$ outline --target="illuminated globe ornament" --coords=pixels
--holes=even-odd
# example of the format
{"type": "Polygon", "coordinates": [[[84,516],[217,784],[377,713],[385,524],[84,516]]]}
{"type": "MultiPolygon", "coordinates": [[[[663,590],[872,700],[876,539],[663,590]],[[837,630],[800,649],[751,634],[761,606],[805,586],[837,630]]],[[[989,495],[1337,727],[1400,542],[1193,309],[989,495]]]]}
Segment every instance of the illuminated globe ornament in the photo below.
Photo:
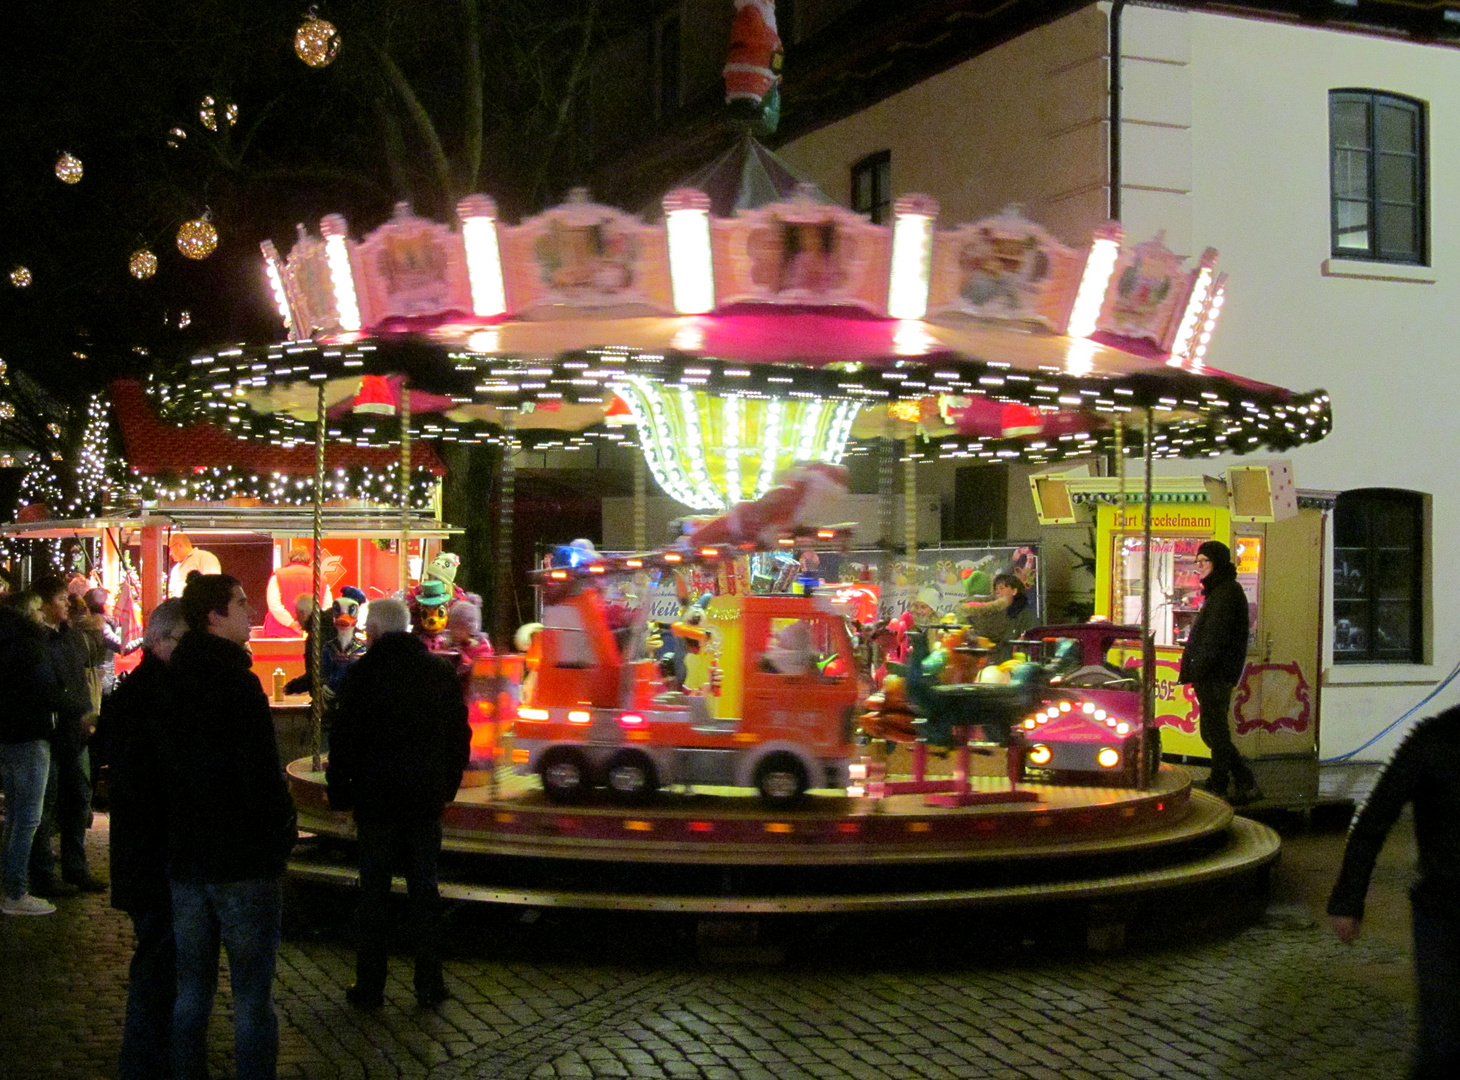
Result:
{"type": "Polygon", "coordinates": [[[9,279],[12,285],[17,288],[26,288],[32,284],[33,278],[31,271],[26,266],[17,266],[9,273],[9,279]]]}
{"type": "Polygon", "coordinates": [[[216,229],[206,216],[184,222],[179,228],[176,237],[177,247],[185,257],[196,260],[206,259],[216,249],[218,242],[218,234],[216,229]]]}
{"type": "Polygon", "coordinates": [[[301,60],[309,66],[316,68],[326,67],[337,57],[341,43],[337,29],[332,23],[311,14],[299,27],[295,34],[294,43],[295,52],[301,60]]]}
{"type": "Polygon", "coordinates": [[[75,184],[81,180],[83,175],[83,166],[81,161],[67,151],[61,154],[55,165],[55,173],[58,179],[64,183],[75,184]]]}
{"type": "Polygon", "coordinates": [[[146,248],[133,252],[129,259],[128,266],[130,274],[139,280],[146,280],[155,275],[158,269],[158,260],[156,255],[146,248]]]}

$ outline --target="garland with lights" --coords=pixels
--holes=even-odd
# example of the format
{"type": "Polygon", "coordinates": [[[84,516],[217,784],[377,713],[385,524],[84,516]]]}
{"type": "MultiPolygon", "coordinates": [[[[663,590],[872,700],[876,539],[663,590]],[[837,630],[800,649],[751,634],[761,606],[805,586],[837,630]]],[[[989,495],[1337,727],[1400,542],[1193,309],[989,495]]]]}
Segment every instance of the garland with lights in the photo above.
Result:
{"type": "MultiPolygon", "coordinates": [[[[755,399],[849,401],[871,406],[944,395],[975,397],[1027,406],[1045,413],[1078,412],[1090,416],[1092,430],[1032,440],[1020,437],[981,439],[952,436],[931,439],[939,456],[1042,463],[1114,450],[1113,423],[1120,418],[1128,427],[1123,440],[1130,453],[1143,453],[1137,418],[1146,407],[1156,412],[1153,452],[1157,457],[1194,457],[1268,449],[1277,453],[1324,438],[1332,428],[1331,402],[1322,390],[1307,394],[1251,384],[1208,371],[1199,375],[1178,368],[1101,378],[1050,371],[1024,372],[1006,364],[949,357],[859,365],[736,364],[673,353],[642,353],[624,349],[593,349],[545,358],[511,358],[445,349],[413,338],[382,338],[347,344],[300,342],[227,349],[193,358],[189,370],[167,383],[152,379],[148,389],[160,414],[178,423],[206,420],[239,435],[287,446],[311,441],[313,423],[284,413],[252,408],[249,396],[313,381],[405,373],[413,388],[452,398],[463,406],[490,405],[504,410],[604,404],[615,385],[639,379],[663,388],[755,399]]],[[[366,446],[392,445],[399,430],[373,416],[347,415],[330,421],[330,438],[366,446]]],[[[501,428],[488,422],[424,417],[412,435],[463,442],[499,440],[501,428]]]]}
{"type": "MultiPolygon", "coordinates": [[[[313,503],[313,475],[259,474],[224,466],[206,468],[189,473],[131,474],[127,484],[128,494],[144,501],[194,501],[215,502],[236,499],[254,499],[273,505],[307,506],[313,503]]],[[[335,469],[326,476],[323,499],[327,503],[338,501],[365,501],[382,505],[399,506],[399,469],[376,470],[360,466],[335,469]]],[[[412,475],[410,501],[413,508],[425,510],[432,506],[438,479],[429,470],[418,470],[412,475]]]]}

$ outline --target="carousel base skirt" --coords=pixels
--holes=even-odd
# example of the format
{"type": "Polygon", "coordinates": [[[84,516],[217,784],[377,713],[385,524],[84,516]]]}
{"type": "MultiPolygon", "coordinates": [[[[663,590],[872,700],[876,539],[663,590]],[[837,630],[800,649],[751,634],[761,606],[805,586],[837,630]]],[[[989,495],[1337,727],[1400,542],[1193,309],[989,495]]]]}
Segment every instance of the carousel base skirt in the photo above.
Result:
{"type": "MultiPolygon", "coordinates": [[[[940,808],[923,795],[895,794],[879,800],[814,791],[794,810],[768,810],[752,792],[723,788],[661,791],[640,807],[590,802],[568,807],[547,802],[535,778],[509,776],[463,788],[445,814],[441,875],[443,895],[460,900],[525,906],[709,913],[792,913],[1021,904],[1058,900],[1092,900],[1191,887],[1263,873],[1279,851],[1277,833],[1234,814],[1228,804],[1193,788],[1186,770],[1166,764],[1148,790],[1021,784],[1033,796],[1010,802],[1006,779],[970,777],[973,794],[983,791],[994,800],[940,808]]],[[[306,837],[289,867],[295,878],[344,884],[354,881],[353,821],[327,807],[323,776],[304,758],[289,765],[289,781],[306,837]]]]}

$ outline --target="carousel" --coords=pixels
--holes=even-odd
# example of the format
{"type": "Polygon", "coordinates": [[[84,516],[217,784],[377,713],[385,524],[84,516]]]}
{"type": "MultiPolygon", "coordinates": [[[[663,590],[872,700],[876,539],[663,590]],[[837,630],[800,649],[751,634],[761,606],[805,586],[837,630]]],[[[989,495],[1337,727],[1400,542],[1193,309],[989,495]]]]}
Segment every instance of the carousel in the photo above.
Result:
{"type": "MultiPolygon", "coordinates": [[[[500,220],[489,196],[463,198],[449,224],[416,217],[407,204],[363,237],[333,214],[284,254],[265,241],[264,266],[286,333],[276,344],[231,346],[195,357],[185,377],[151,385],[152,406],[175,423],[203,419],[283,448],[339,442],[402,452],[418,440],[496,442],[504,447],[503,537],[509,538],[513,449],[630,441],[637,446],[633,553],[570,552],[540,571],[541,625],[473,667],[474,769],[446,816],[446,894],[505,903],[714,911],[843,910],[1113,897],[1253,875],[1277,855],[1277,836],[1197,789],[1184,768],[1162,763],[1153,728],[1149,589],[1141,626],[1044,626],[1023,636],[999,678],[982,678],[992,659],[925,626],[859,609],[846,591],[795,576],[787,592],[765,583],[754,562],[845,545],[837,510],[847,453],[878,452],[890,505],[893,461],[901,454],[910,506],[920,457],[1050,464],[1100,457],[1112,463],[1118,501],[1150,504],[1152,459],[1284,450],[1323,438],[1331,423],[1328,396],[1260,384],[1205,365],[1227,281],[1211,248],[1192,264],[1154,238],[1132,243],[1113,222],[1073,249],[1015,211],[948,228],[927,196],[898,199],[891,226],[878,226],[782,176],[756,204],[731,206],[708,184],[671,190],[649,216],[595,204],[585,192],[516,225],[500,220]],[[710,655],[690,678],[663,665],[647,595],[678,579],[685,607],[668,631],[710,655]],[[649,478],[700,520],[663,547],[650,544],[643,508],[649,478]],[[768,662],[798,628],[802,667],[776,670],[768,662]],[[1094,667],[1107,675],[1097,686],[1070,677],[1094,667]]],[[[315,837],[293,866],[304,877],[346,880],[350,817],[328,810],[319,752],[287,766],[302,826],[315,837]]],[[[917,551],[916,515],[908,513],[904,547],[917,551]]]]}

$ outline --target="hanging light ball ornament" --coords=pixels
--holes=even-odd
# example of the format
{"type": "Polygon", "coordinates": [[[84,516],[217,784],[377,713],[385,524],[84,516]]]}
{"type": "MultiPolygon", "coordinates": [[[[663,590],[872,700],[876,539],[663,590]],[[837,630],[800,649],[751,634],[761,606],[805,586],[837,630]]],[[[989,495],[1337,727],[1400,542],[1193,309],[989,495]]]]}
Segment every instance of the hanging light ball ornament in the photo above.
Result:
{"type": "Polygon", "coordinates": [[[32,284],[33,278],[31,271],[26,266],[17,266],[9,273],[9,279],[12,285],[17,288],[26,288],[32,284]]]}
{"type": "Polygon", "coordinates": [[[80,160],[68,152],[63,152],[55,164],[55,173],[58,179],[64,183],[75,184],[81,180],[83,175],[83,166],[80,160]]]}
{"type": "Polygon", "coordinates": [[[178,148],[187,137],[187,132],[180,127],[174,127],[169,130],[167,140],[169,147],[174,148],[178,148]]]}
{"type": "Polygon", "coordinates": [[[304,63],[315,68],[323,68],[332,63],[339,53],[341,42],[336,26],[311,13],[297,29],[294,40],[295,52],[304,63]]]}
{"type": "Polygon", "coordinates": [[[196,260],[205,259],[214,252],[218,243],[218,232],[209,219],[205,216],[184,222],[179,228],[176,237],[177,247],[185,257],[196,260]]]}
{"type": "Polygon", "coordinates": [[[134,252],[129,258],[128,266],[130,274],[139,280],[145,280],[154,276],[158,269],[158,260],[156,254],[145,248],[134,252]]]}
{"type": "Polygon", "coordinates": [[[210,95],[204,97],[200,105],[199,118],[204,127],[211,131],[217,132],[216,105],[215,98],[210,95]]]}

